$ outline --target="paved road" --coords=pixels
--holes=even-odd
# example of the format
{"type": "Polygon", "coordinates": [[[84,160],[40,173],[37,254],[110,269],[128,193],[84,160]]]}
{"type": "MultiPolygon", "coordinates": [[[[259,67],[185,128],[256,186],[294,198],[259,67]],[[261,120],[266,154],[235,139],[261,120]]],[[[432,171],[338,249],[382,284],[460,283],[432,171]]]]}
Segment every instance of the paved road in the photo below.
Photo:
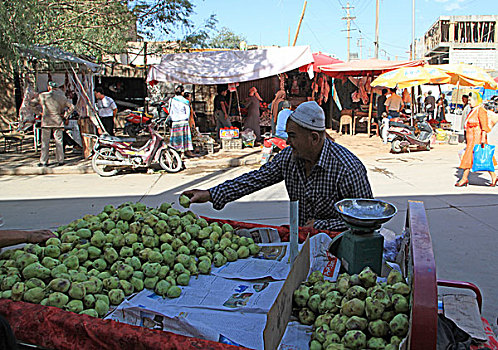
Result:
{"type": "MultiPolygon", "coordinates": [[[[424,201],[429,221],[439,278],[472,281],[480,287],[484,295],[484,316],[495,326],[498,313],[496,271],[498,256],[495,251],[498,229],[498,188],[490,188],[485,186],[489,181],[485,175],[472,175],[471,182],[476,185],[465,188],[455,188],[458,159],[457,152],[462,146],[441,145],[429,152],[414,152],[410,154],[396,155],[389,154],[387,146],[365,138],[338,137],[338,142],[345,144],[357,153],[367,166],[375,195],[396,205],[400,211],[385,227],[397,232],[403,229],[407,200],[412,199],[424,201]]],[[[167,174],[131,174],[109,178],[101,178],[93,174],[0,177],[1,192],[0,199],[0,212],[4,216],[6,228],[52,228],[88,213],[98,213],[106,203],[117,204],[129,200],[139,200],[149,205],[157,205],[164,201],[175,201],[182,191],[189,188],[206,188],[256,167],[241,167],[218,170],[198,167],[175,175],[167,174]]],[[[225,206],[224,211],[214,211],[209,204],[195,205],[192,209],[200,214],[214,217],[273,224],[285,224],[288,219],[287,195],[283,184],[278,184],[225,206]]]]}

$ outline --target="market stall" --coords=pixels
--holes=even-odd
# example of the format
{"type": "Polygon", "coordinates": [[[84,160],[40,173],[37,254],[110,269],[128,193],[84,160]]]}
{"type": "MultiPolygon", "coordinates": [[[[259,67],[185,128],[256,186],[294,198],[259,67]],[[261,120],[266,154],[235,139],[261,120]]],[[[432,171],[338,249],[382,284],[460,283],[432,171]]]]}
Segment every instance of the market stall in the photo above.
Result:
{"type": "Polygon", "coordinates": [[[425,60],[401,61],[388,61],[376,59],[367,59],[335,64],[320,66],[320,70],[325,74],[335,79],[350,80],[356,85],[358,89],[352,97],[354,101],[361,101],[366,108],[366,110],[361,109],[356,112],[350,111],[353,122],[353,128],[356,124],[356,119],[365,117],[367,120],[367,135],[371,133],[371,121],[373,113],[373,92],[370,83],[375,77],[383,73],[402,67],[414,67],[424,65],[425,60]]]}
{"type": "MultiPolygon", "coordinates": [[[[227,344],[188,337],[147,327],[154,328],[158,321],[140,325],[141,327],[70,312],[54,307],[9,300],[0,300],[0,313],[6,317],[18,339],[26,343],[40,346],[51,349],[73,349],[77,343],[78,348],[93,349],[200,349],[229,349],[244,348],[227,344]]],[[[450,281],[437,281],[434,257],[427,219],[422,202],[409,201],[403,242],[398,260],[402,271],[408,278],[412,291],[411,296],[410,329],[406,341],[407,349],[436,349],[438,302],[437,285],[468,288],[476,292],[478,303],[481,297],[478,289],[474,285],[450,281]]],[[[283,335],[289,345],[299,337],[305,337],[304,343],[309,342],[309,334],[304,329],[288,338],[284,335],[291,310],[293,289],[288,293],[280,293],[272,309],[276,321],[268,331],[272,336],[265,343],[265,349],[276,349],[283,335]]],[[[496,342],[487,322],[483,318],[482,331],[486,334],[485,345],[493,349],[496,342]]],[[[284,284],[299,285],[306,277],[309,270],[305,269],[303,274],[290,273],[296,280],[287,279],[284,284]]],[[[263,226],[239,222],[229,221],[234,228],[252,229],[263,226]]],[[[300,263],[294,266],[309,266],[310,258],[315,254],[308,250],[311,255],[301,257],[300,263]]],[[[285,227],[274,227],[283,240],[290,230],[285,227]]],[[[300,229],[300,237],[304,240],[307,230],[300,229]]],[[[209,222],[215,221],[229,223],[224,221],[209,219],[209,222]]],[[[337,235],[329,233],[332,238],[337,235]]],[[[312,230],[311,235],[318,233],[312,230]]],[[[240,327],[245,322],[241,320],[240,327]]]]}
{"type": "Polygon", "coordinates": [[[41,111],[35,109],[30,106],[30,101],[36,93],[45,91],[49,80],[56,82],[64,92],[67,98],[72,99],[75,104],[75,110],[77,117],[70,119],[67,127],[76,143],[83,147],[85,156],[89,156],[91,149],[89,141],[81,136],[82,133],[94,133],[94,127],[99,127],[100,121],[94,107],[94,76],[101,70],[100,65],[94,63],[57,48],[44,46],[34,46],[21,49],[26,61],[26,65],[21,73],[23,77],[23,101],[19,113],[20,123],[25,128],[29,125],[33,125],[35,151],[37,151],[40,135],[39,121],[41,111]]]}
{"type": "MultiPolygon", "coordinates": [[[[152,85],[162,82],[201,85],[219,85],[230,84],[230,95],[226,98],[230,99],[230,110],[234,112],[232,116],[234,121],[240,122],[242,118],[240,105],[248,95],[248,90],[253,86],[259,89],[261,97],[268,103],[272,99],[279,84],[277,76],[314,62],[309,46],[298,46],[296,47],[274,47],[263,49],[242,51],[240,50],[212,51],[188,53],[170,54],[163,56],[160,64],[151,66],[148,73],[147,81],[152,85]]],[[[262,103],[261,110],[263,117],[263,125],[267,125],[265,117],[268,113],[266,104],[262,103]]]]}
{"type": "MultiPolygon", "coordinates": [[[[463,64],[452,65],[447,64],[445,65],[429,65],[414,67],[404,67],[381,74],[370,85],[374,87],[405,88],[418,86],[427,84],[440,86],[445,84],[456,85],[454,92],[451,97],[454,104],[458,104],[462,95],[469,92],[469,87],[494,90],[498,89],[498,86],[488,73],[479,67],[463,64]]],[[[463,121],[461,116],[452,115],[447,117],[446,114],[444,119],[440,121],[433,119],[428,121],[437,132],[436,140],[440,142],[448,142],[452,133],[463,131],[462,130],[463,121]]]]}

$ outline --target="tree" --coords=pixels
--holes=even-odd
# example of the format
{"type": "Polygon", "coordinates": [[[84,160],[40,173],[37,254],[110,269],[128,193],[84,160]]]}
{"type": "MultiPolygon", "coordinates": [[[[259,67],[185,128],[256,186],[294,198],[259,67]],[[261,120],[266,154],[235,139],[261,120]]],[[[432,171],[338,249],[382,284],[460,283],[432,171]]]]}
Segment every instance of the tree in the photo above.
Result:
{"type": "Polygon", "coordinates": [[[237,35],[233,31],[226,27],[223,27],[216,36],[210,39],[208,46],[212,48],[219,48],[238,49],[241,41],[246,41],[245,37],[237,35]]]}
{"type": "MultiPolygon", "coordinates": [[[[211,27],[194,29],[194,25],[191,19],[194,7],[193,1],[188,0],[28,0],[9,0],[0,2],[0,60],[13,63],[18,55],[17,46],[29,46],[34,44],[54,46],[72,52],[94,57],[98,59],[104,54],[122,52],[129,40],[137,40],[137,33],[147,39],[164,37],[179,29],[186,33],[186,37],[199,40],[206,39],[207,32],[211,27]]],[[[206,23],[211,26],[216,21],[212,15],[206,23]]]]}
{"type": "Polygon", "coordinates": [[[0,1],[0,63],[1,65],[0,69],[9,67],[11,62],[16,61],[18,57],[17,45],[30,45],[34,40],[33,25],[37,26],[40,22],[40,13],[37,9],[37,5],[35,1],[0,1]]]}

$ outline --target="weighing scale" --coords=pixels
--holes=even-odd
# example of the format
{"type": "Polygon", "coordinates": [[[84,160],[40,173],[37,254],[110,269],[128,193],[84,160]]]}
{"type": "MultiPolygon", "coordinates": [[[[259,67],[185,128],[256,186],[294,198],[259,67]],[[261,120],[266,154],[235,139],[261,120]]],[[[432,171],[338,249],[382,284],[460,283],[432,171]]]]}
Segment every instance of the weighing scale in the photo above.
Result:
{"type": "Polygon", "coordinates": [[[397,210],[395,206],[382,200],[372,199],[345,199],[335,203],[335,208],[349,229],[339,235],[332,241],[330,250],[337,258],[341,260],[342,265],[348,274],[355,274],[360,273],[367,265],[380,276],[382,265],[384,237],[378,231],[383,223],[387,222],[396,214],[397,210]]]}

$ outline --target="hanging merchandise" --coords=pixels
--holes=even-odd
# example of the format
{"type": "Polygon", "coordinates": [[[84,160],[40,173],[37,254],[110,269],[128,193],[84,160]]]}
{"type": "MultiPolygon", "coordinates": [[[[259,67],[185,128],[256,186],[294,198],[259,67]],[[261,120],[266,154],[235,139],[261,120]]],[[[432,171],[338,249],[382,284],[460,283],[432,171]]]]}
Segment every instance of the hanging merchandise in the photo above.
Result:
{"type": "Polygon", "coordinates": [[[291,89],[291,94],[294,95],[299,95],[300,91],[298,84],[297,78],[295,77],[294,77],[292,82],[291,89]]]}
{"type": "Polygon", "coordinates": [[[24,129],[35,123],[35,115],[41,115],[42,111],[41,107],[38,103],[34,106],[29,102],[35,98],[36,94],[28,78],[25,78],[25,85],[22,103],[19,110],[19,114],[21,123],[20,128],[24,129]]]}
{"type": "Polygon", "coordinates": [[[234,92],[236,91],[238,86],[239,86],[239,83],[230,83],[229,82],[228,87],[229,92],[234,92]]]}

